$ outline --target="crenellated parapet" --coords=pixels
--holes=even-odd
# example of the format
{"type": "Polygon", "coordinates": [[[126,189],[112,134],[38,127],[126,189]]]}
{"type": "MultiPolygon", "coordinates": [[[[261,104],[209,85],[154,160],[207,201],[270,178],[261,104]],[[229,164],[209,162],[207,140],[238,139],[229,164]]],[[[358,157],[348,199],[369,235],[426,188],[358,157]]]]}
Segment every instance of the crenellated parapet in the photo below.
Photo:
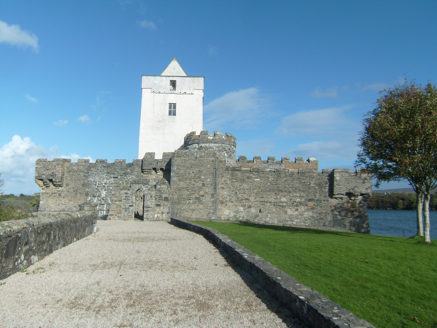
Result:
{"type": "Polygon", "coordinates": [[[77,162],[71,162],[72,159],[56,158],[51,161],[44,158],[36,160],[35,175],[36,183],[41,187],[43,186],[48,187],[52,186],[57,187],[62,187],[64,184],[64,179],[67,170],[69,173],[74,172],[83,173],[91,168],[104,167],[109,170],[114,169],[127,169],[141,166],[141,160],[135,160],[131,163],[126,163],[126,159],[116,159],[113,163],[109,162],[105,159],[97,159],[94,163],[87,159],[78,159],[77,162]]]}
{"type": "Polygon", "coordinates": [[[351,172],[347,169],[340,169],[326,170],[326,169],[322,172],[330,175],[330,191],[331,197],[335,198],[354,197],[362,196],[371,194],[372,188],[372,179],[371,175],[364,172],[365,171],[357,170],[355,172],[351,172]]]}
{"type": "Polygon", "coordinates": [[[164,152],[162,156],[162,159],[156,159],[155,157],[155,153],[153,152],[146,152],[142,160],[142,168],[141,168],[143,173],[147,173],[153,170],[154,172],[161,171],[170,170],[171,168],[171,158],[173,154],[173,152],[164,152]]]}
{"type": "Polygon", "coordinates": [[[296,172],[304,170],[309,170],[314,172],[318,172],[318,161],[314,158],[310,157],[305,162],[302,157],[296,157],[294,161],[290,161],[290,157],[282,157],[280,161],[277,161],[275,157],[270,157],[266,160],[262,160],[260,156],[253,157],[253,160],[248,160],[246,156],[239,156],[238,160],[235,163],[235,165],[230,166],[226,169],[233,170],[253,170],[265,170],[269,171],[278,170],[290,172],[296,172]]]}
{"type": "Polygon", "coordinates": [[[72,161],[69,159],[63,159],[59,158],[52,161],[47,161],[47,159],[39,159],[36,161],[35,176],[35,182],[41,187],[48,187],[52,186],[57,187],[62,187],[64,183],[65,165],[66,163],[70,163],[72,161]]]}
{"type": "Polygon", "coordinates": [[[214,135],[209,135],[207,130],[202,130],[199,135],[196,135],[196,132],[194,131],[187,134],[184,139],[184,146],[188,149],[190,145],[199,144],[224,144],[236,147],[236,138],[230,133],[226,132],[224,136],[221,131],[214,131],[214,135]]]}
{"type": "Polygon", "coordinates": [[[227,163],[231,164],[235,162],[236,146],[236,138],[232,134],[228,133],[223,134],[223,133],[219,131],[215,131],[213,135],[209,135],[207,130],[203,131],[198,135],[194,132],[187,134],[184,139],[184,149],[192,151],[203,150],[213,150],[217,153],[222,153],[225,155],[227,163]]]}
{"type": "Polygon", "coordinates": [[[117,171],[133,171],[135,167],[140,168],[141,166],[141,160],[135,160],[131,163],[126,163],[126,159],[117,159],[112,163],[108,163],[107,159],[98,159],[94,162],[92,162],[88,159],[78,159],[77,162],[71,162],[71,159],[57,158],[50,161],[44,158],[36,160],[35,173],[35,182],[41,187],[48,188],[52,187],[59,188],[64,187],[66,176],[72,176],[76,175],[81,176],[87,175],[90,171],[97,170],[103,170],[108,172],[117,171]]]}

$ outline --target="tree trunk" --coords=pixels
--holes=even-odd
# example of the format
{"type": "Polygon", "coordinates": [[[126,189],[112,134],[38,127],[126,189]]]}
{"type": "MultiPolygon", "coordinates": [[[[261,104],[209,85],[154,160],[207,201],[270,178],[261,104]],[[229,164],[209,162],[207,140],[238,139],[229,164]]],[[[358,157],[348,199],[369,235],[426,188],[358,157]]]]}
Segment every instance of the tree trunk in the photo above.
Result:
{"type": "Polygon", "coordinates": [[[429,212],[430,196],[430,192],[427,192],[424,196],[424,207],[425,225],[425,242],[427,243],[431,243],[430,234],[430,227],[429,212]]]}
{"type": "Polygon", "coordinates": [[[423,219],[422,215],[423,211],[423,204],[424,196],[422,192],[417,192],[416,195],[416,199],[417,223],[417,236],[423,237],[424,236],[423,225],[423,219]]]}

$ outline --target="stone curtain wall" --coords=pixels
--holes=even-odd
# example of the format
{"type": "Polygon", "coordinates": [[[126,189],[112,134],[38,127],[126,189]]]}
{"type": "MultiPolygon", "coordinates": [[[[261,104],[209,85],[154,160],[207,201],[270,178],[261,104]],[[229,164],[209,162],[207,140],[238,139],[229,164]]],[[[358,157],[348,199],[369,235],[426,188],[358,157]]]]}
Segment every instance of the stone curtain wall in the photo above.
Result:
{"type": "Polygon", "coordinates": [[[181,219],[244,221],[266,224],[281,224],[293,226],[331,229],[369,233],[366,201],[371,191],[371,178],[360,172],[352,173],[347,170],[324,170],[318,173],[318,162],[313,157],[305,161],[298,156],[293,162],[287,156],[278,161],[273,156],[264,161],[258,156],[249,161],[244,155],[235,160],[236,139],[230,134],[216,133],[212,136],[203,130],[200,135],[188,134],[185,138],[185,149],[163,154],[162,159],[156,159],[154,153],[146,153],[142,160],[135,160],[130,164],[121,159],[109,164],[106,160],[97,160],[95,164],[83,159],[74,164],[65,159],[38,160],[36,164],[36,180],[41,188],[40,212],[74,212],[90,204],[96,206],[100,217],[114,219],[170,220],[170,217],[181,219]]]}
{"type": "Polygon", "coordinates": [[[227,166],[224,175],[220,177],[219,188],[219,206],[217,218],[221,220],[238,221],[244,221],[263,224],[280,224],[301,227],[308,227],[370,233],[367,212],[367,199],[370,195],[371,189],[371,177],[360,172],[353,173],[348,170],[325,170],[321,173],[310,169],[300,169],[296,172],[290,169],[279,168],[275,169],[261,168],[253,168],[249,171],[237,166],[227,166]]]}
{"type": "Polygon", "coordinates": [[[328,194],[328,176],[311,170],[301,169],[297,172],[290,172],[283,169],[269,171],[261,168],[253,168],[249,171],[231,167],[227,167],[225,174],[220,185],[219,218],[222,220],[245,221],[263,224],[282,224],[305,227],[331,228],[330,204],[328,194]]]}
{"type": "Polygon", "coordinates": [[[1,257],[0,266],[0,279],[3,279],[18,271],[25,269],[54,251],[89,235],[94,232],[97,217],[95,213],[88,213],[82,212],[80,216],[71,214],[41,215],[38,217],[21,220],[0,222],[0,253],[1,257]]]}
{"type": "Polygon", "coordinates": [[[159,166],[163,164],[161,159],[158,164],[154,161],[148,165],[146,160],[134,160],[131,164],[123,160],[115,160],[114,163],[109,163],[105,160],[98,160],[94,163],[89,163],[89,160],[80,160],[76,163],[71,163],[70,159],[55,159],[51,162],[40,158],[36,163],[36,172],[35,179],[41,189],[40,213],[65,212],[77,212],[83,204],[96,204],[99,217],[114,219],[132,219],[136,218],[152,220],[169,220],[169,184],[165,178],[165,166],[161,170],[159,166]]]}
{"type": "MultiPolygon", "coordinates": [[[[270,156],[266,162],[257,157],[249,161],[242,155],[237,162],[229,164],[225,153],[218,154],[212,149],[205,151],[190,149],[189,151],[177,150],[171,160],[171,217],[186,220],[192,219],[203,220],[242,221],[264,224],[280,224],[293,226],[331,229],[369,233],[369,229],[366,205],[365,201],[371,190],[371,181],[368,176],[360,173],[352,173],[347,170],[325,170],[321,173],[317,172],[318,162],[311,158],[307,161],[297,157],[294,162],[285,157],[280,162],[270,156]]],[[[208,139],[211,144],[217,135],[208,139]]]]}

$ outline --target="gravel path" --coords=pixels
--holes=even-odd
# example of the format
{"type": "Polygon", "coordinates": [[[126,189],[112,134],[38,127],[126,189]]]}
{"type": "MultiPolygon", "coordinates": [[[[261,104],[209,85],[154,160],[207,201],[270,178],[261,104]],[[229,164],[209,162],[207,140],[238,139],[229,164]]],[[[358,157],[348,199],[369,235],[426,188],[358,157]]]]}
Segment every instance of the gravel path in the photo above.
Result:
{"type": "Polygon", "coordinates": [[[291,315],[269,297],[243,272],[226,260],[217,249],[201,236],[175,227],[164,222],[118,221],[98,221],[97,232],[55,252],[29,268],[24,272],[17,273],[0,282],[0,327],[291,327],[299,327],[291,315]]]}

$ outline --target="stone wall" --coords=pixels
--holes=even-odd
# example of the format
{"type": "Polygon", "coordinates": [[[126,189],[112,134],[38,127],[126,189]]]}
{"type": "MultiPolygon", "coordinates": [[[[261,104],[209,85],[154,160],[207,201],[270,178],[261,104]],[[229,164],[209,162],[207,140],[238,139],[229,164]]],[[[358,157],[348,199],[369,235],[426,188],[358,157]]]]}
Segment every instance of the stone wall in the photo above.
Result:
{"type": "Polygon", "coordinates": [[[224,170],[226,163],[226,157],[222,154],[218,154],[212,150],[201,150],[195,151],[179,150],[174,153],[172,160],[171,195],[171,217],[175,217],[189,219],[196,219],[203,220],[208,219],[217,220],[217,215],[218,187],[219,179],[216,178],[224,170]]]}
{"type": "Polygon", "coordinates": [[[337,169],[333,170],[323,170],[323,173],[329,174],[330,180],[330,187],[329,191],[332,225],[332,229],[370,233],[367,210],[367,200],[370,196],[371,192],[371,176],[359,170],[355,172],[350,172],[344,169],[337,169]]]}
{"type": "Polygon", "coordinates": [[[360,172],[352,173],[347,170],[326,170],[317,173],[317,160],[311,159],[304,161],[298,158],[292,163],[288,158],[277,161],[272,157],[265,161],[255,159],[250,162],[241,159],[231,166],[223,156],[212,151],[191,151],[176,151],[172,159],[171,210],[171,217],[186,220],[191,219],[204,220],[242,221],[264,224],[276,224],[369,233],[366,200],[371,190],[371,178],[360,172]],[[247,167],[243,164],[256,165],[247,167]],[[289,168],[293,165],[300,168],[289,168]]]}
{"type": "Polygon", "coordinates": [[[150,153],[145,153],[148,157],[128,163],[124,160],[115,160],[113,164],[106,161],[97,159],[95,163],[89,163],[89,160],[80,160],[76,163],[71,163],[70,159],[55,159],[51,162],[40,158],[36,163],[36,170],[35,179],[40,187],[41,198],[39,211],[43,213],[54,212],[77,212],[82,204],[96,204],[99,217],[114,219],[131,219],[138,218],[152,220],[160,219],[169,220],[169,182],[165,179],[170,177],[170,168],[166,169],[165,159],[159,160],[150,160],[150,153]]]}
{"type": "Polygon", "coordinates": [[[331,228],[331,217],[328,193],[329,180],[327,175],[304,169],[300,169],[296,172],[290,172],[284,169],[268,170],[261,168],[251,168],[250,171],[227,167],[225,173],[222,177],[220,185],[219,217],[221,220],[246,221],[263,224],[282,224],[305,227],[331,228]]]}
{"type": "Polygon", "coordinates": [[[97,217],[95,212],[78,212],[76,215],[70,214],[42,215],[28,219],[13,221],[8,221],[0,222],[0,279],[3,279],[18,271],[25,269],[56,250],[87,236],[94,232],[97,217]]]}
{"type": "Polygon", "coordinates": [[[218,132],[210,136],[205,130],[199,135],[190,132],[185,138],[184,150],[163,153],[162,158],[157,159],[154,153],[145,153],[143,159],[128,163],[124,160],[116,160],[113,164],[101,159],[92,164],[87,160],[79,160],[77,164],[65,159],[38,160],[36,164],[36,180],[41,188],[40,212],[74,212],[85,206],[92,204],[96,206],[100,217],[114,219],[170,220],[170,217],[181,219],[243,221],[266,224],[278,224],[369,233],[366,202],[371,190],[371,177],[358,171],[354,173],[339,169],[318,171],[318,161],[312,157],[305,161],[298,156],[293,162],[287,156],[278,161],[273,156],[264,161],[258,156],[249,161],[244,155],[235,160],[236,139],[230,134],[218,132]]]}

